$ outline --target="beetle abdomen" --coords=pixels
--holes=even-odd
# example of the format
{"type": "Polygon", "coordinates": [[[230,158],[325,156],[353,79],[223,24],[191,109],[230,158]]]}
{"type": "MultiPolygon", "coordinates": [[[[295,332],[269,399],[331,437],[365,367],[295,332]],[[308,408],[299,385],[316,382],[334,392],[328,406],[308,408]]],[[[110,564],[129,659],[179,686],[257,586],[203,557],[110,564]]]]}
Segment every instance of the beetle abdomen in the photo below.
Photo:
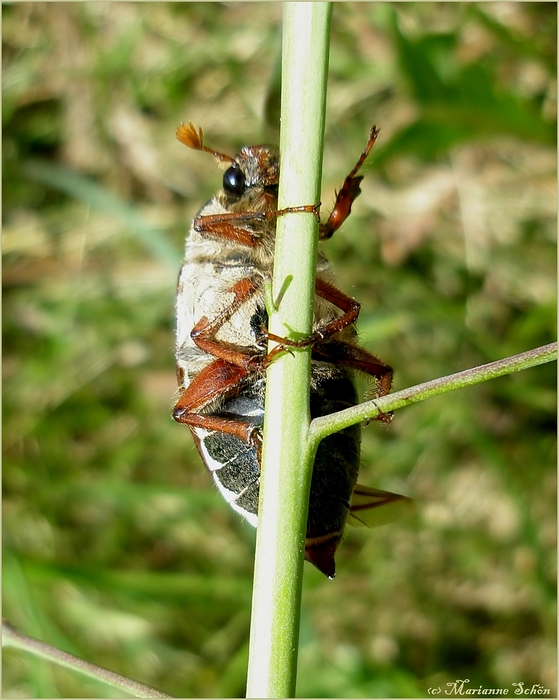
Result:
{"type": "MultiPolygon", "coordinates": [[[[197,428],[191,428],[204,462],[211,472],[215,482],[221,493],[230,505],[241,514],[256,528],[257,524],[260,472],[260,456],[258,448],[235,436],[225,433],[197,428]]],[[[252,423],[259,428],[263,425],[264,411],[264,382],[257,382],[252,391],[225,401],[217,416],[252,423]]]]}
{"type": "Polygon", "coordinates": [[[260,470],[256,449],[237,437],[213,431],[202,438],[200,448],[207,466],[211,470],[214,480],[220,491],[233,508],[242,514],[256,527],[257,518],[260,470]]]}
{"type": "MultiPolygon", "coordinates": [[[[360,426],[355,425],[323,439],[317,451],[312,476],[305,549],[305,557],[329,578],[335,575],[334,555],[340,540],[349,512],[351,495],[357,480],[359,466],[360,426]]],[[[199,450],[221,493],[230,505],[256,527],[257,523],[260,475],[260,449],[231,434],[197,428],[192,428],[199,450]]],[[[310,402],[311,418],[332,413],[356,404],[357,396],[351,377],[343,370],[323,366],[319,371],[314,368],[310,402]]],[[[252,423],[258,428],[262,428],[264,415],[264,382],[260,380],[245,389],[243,394],[225,401],[217,417],[252,423]]]]}

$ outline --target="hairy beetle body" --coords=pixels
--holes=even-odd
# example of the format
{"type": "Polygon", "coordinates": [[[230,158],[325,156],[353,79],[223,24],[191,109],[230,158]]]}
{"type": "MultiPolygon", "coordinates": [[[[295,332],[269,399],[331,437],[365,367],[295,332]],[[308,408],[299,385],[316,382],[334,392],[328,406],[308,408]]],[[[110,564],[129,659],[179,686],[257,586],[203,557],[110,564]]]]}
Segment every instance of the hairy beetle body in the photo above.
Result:
{"type": "MultiPolygon", "coordinates": [[[[312,334],[302,341],[277,338],[266,333],[268,324],[263,285],[272,275],[277,211],[279,156],[275,146],[245,146],[233,159],[204,146],[202,132],[181,124],[176,137],[191,148],[210,152],[227,168],[223,178],[223,189],[198,212],[187,235],[184,262],[179,276],[177,298],[176,364],[180,395],[173,413],[175,420],[189,425],[203,460],[224,498],[256,527],[257,521],[266,366],[276,354],[267,352],[268,337],[281,342],[279,348],[312,346],[310,405],[312,419],[357,404],[353,374],[356,369],[374,377],[376,396],[389,392],[392,369],[357,345],[355,325],[360,306],[333,286],[331,269],[325,257],[319,253],[312,334]]],[[[335,574],[334,555],[348,517],[404,497],[356,485],[360,458],[360,426],[353,426],[324,439],[318,449],[312,474],[305,556],[330,578],[335,574]]],[[[366,148],[338,195],[336,205],[326,224],[320,225],[320,238],[329,238],[349,214],[352,202],[359,193],[360,177],[355,176],[379,133],[373,128],[366,148]]],[[[316,212],[315,206],[307,205],[294,210],[316,212]]],[[[364,516],[353,519],[365,522],[364,516]]]]}

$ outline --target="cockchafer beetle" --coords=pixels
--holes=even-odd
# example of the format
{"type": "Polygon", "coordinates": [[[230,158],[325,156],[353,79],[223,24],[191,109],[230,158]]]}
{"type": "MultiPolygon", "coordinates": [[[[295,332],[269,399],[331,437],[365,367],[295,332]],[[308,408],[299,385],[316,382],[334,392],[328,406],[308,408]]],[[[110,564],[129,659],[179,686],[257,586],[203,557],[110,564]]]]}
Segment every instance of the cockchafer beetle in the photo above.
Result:
{"type": "MultiPolygon", "coordinates": [[[[233,158],[205,146],[202,132],[189,123],[178,126],[177,139],[190,148],[211,153],[225,170],[222,190],[199,210],[187,235],[184,262],[179,275],[176,308],[176,366],[180,395],[172,413],[175,420],[189,425],[201,456],[225,499],[255,527],[257,522],[266,367],[286,346],[312,346],[310,408],[313,419],[357,404],[358,399],[353,377],[354,370],[373,376],[376,397],[389,393],[393,369],[357,345],[355,324],[361,305],[333,286],[331,266],[322,253],[318,253],[313,333],[301,342],[268,335],[264,283],[272,277],[276,218],[287,211],[318,211],[310,205],[278,212],[279,151],[271,145],[244,146],[233,158]],[[268,354],[266,348],[269,337],[281,343],[268,354]]],[[[360,425],[355,425],[323,439],[317,451],[312,477],[304,557],[331,579],[335,574],[334,556],[347,520],[356,524],[378,524],[384,520],[376,515],[380,505],[407,505],[411,499],[357,484],[360,456],[360,425]]],[[[327,239],[343,224],[360,189],[361,176],[356,176],[380,132],[373,126],[364,152],[345,180],[327,222],[319,225],[319,239],[327,239]]],[[[388,422],[392,416],[380,415],[380,419],[388,422]]]]}

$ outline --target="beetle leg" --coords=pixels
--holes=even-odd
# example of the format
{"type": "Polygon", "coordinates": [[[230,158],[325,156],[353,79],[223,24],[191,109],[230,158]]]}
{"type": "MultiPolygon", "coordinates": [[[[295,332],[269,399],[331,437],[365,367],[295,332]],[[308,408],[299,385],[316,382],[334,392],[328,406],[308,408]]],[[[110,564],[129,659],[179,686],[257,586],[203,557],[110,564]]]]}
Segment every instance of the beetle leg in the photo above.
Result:
{"type": "MultiPolygon", "coordinates": [[[[331,340],[321,343],[316,343],[312,349],[312,356],[314,360],[328,362],[337,365],[343,365],[374,377],[376,381],[376,399],[389,393],[391,387],[393,372],[392,368],[377,357],[360,347],[345,341],[331,340]]],[[[373,420],[390,423],[393,417],[393,412],[386,413],[380,412],[373,420]]]]}
{"type": "Polygon", "coordinates": [[[373,126],[369,135],[369,139],[365,148],[355,166],[345,180],[341,189],[337,195],[335,205],[326,223],[320,225],[319,234],[319,238],[323,240],[331,237],[336,230],[343,224],[350,214],[353,201],[360,195],[360,183],[364,177],[356,177],[357,172],[359,171],[367,157],[377,138],[380,130],[373,126]]]}
{"type": "MultiPolygon", "coordinates": [[[[258,440],[258,436],[254,436],[255,424],[199,413],[216,398],[230,398],[239,392],[242,383],[250,374],[265,368],[283,349],[279,346],[266,355],[263,351],[259,353],[252,348],[244,348],[215,339],[219,330],[248,299],[260,289],[260,282],[256,279],[247,277],[238,281],[227,293],[234,295],[233,301],[211,320],[206,317],[201,318],[191,332],[192,339],[198,348],[216,358],[199,373],[182,393],[173,411],[173,418],[178,422],[234,435],[248,442],[258,440]]],[[[181,383],[184,378],[184,370],[178,367],[177,374],[181,383]]]]}
{"type": "MultiPolygon", "coordinates": [[[[317,278],[316,283],[316,293],[344,312],[342,315],[323,325],[303,340],[295,341],[269,334],[268,338],[279,343],[278,348],[293,347],[304,347],[313,346],[313,358],[335,364],[342,364],[375,377],[378,382],[378,397],[385,395],[390,391],[393,373],[392,368],[373,355],[357,345],[341,340],[327,340],[332,336],[356,322],[360,309],[360,304],[324,280],[317,278]]],[[[387,421],[391,419],[391,414],[382,414],[375,419],[387,421]]]]}
{"type": "Polygon", "coordinates": [[[227,212],[216,214],[197,216],[194,220],[194,227],[196,231],[219,237],[248,246],[257,246],[261,239],[261,234],[257,231],[241,225],[251,221],[263,221],[290,213],[302,212],[307,213],[312,213],[319,219],[318,209],[320,205],[304,205],[263,212],[227,212]]]}
{"type": "Polygon", "coordinates": [[[343,341],[332,340],[324,343],[316,343],[313,347],[313,359],[344,365],[374,377],[378,383],[378,397],[388,394],[391,387],[393,371],[391,367],[372,354],[360,347],[351,343],[343,341]]]}
{"type": "Polygon", "coordinates": [[[202,409],[213,400],[219,397],[228,397],[233,394],[237,388],[248,375],[247,371],[222,359],[217,359],[204,368],[183,391],[174,409],[174,417],[181,416],[183,412],[188,413],[202,409]]]}
{"type": "Polygon", "coordinates": [[[279,343],[284,346],[299,347],[307,347],[323,340],[341,331],[345,328],[355,323],[358,317],[360,310],[360,304],[355,300],[345,294],[329,283],[317,277],[315,289],[317,295],[325,299],[345,313],[328,322],[311,333],[308,337],[297,341],[279,337],[273,334],[267,334],[269,339],[279,343]]]}
{"type": "Polygon", "coordinates": [[[200,414],[201,410],[216,398],[229,398],[239,393],[242,382],[247,377],[248,372],[242,368],[221,359],[217,359],[202,370],[182,393],[173,410],[173,417],[176,421],[187,425],[230,434],[238,437],[248,443],[256,441],[253,435],[256,428],[255,424],[218,416],[200,414]]]}
{"type": "Polygon", "coordinates": [[[199,232],[218,237],[252,247],[258,245],[261,237],[259,233],[247,227],[243,227],[238,224],[246,221],[258,219],[263,220],[265,215],[255,213],[248,215],[245,213],[224,213],[222,214],[217,214],[198,216],[194,219],[194,229],[199,232]]]}
{"type": "Polygon", "coordinates": [[[259,281],[248,277],[238,281],[227,293],[235,295],[233,301],[225,307],[211,320],[204,316],[196,324],[191,332],[191,338],[198,348],[205,352],[222,359],[247,371],[250,366],[261,360],[258,355],[250,354],[246,348],[243,349],[236,345],[216,340],[216,334],[220,329],[234,314],[240,307],[244,303],[260,289],[259,281]]]}
{"type": "MultiPolygon", "coordinates": [[[[243,278],[232,287],[227,293],[235,295],[233,301],[211,320],[204,316],[194,327],[191,332],[192,339],[198,348],[216,357],[242,368],[246,371],[255,371],[266,368],[275,357],[286,350],[283,346],[278,346],[269,353],[259,352],[251,348],[244,348],[216,339],[216,335],[219,330],[246,301],[260,289],[260,282],[252,278],[243,278]]],[[[267,334],[263,334],[264,339],[267,334]]]]}

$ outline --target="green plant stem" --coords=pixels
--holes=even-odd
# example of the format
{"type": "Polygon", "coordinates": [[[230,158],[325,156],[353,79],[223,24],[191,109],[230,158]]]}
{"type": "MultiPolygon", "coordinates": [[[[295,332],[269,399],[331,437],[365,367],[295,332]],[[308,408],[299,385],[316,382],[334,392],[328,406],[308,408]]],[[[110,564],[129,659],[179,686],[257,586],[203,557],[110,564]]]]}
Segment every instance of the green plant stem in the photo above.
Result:
{"type": "MultiPolygon", "coordinates": [[[[313,461],[308,453],[310,349],[287,354],[271,364],[267,374],[266,406],[250,642],[247,697],[293,697],[295,693],[304,546],[309,495],[313,461]]],[[[319,200],[324,125],[331,3],[302,3],[284,3],[283,25],[279,208],[316,204],[319,200]]],[[[281,337],[296,331],[308,336],[312,327],[318,221],[312,213],[295,213],[278,218],[272,296],[275,301],[282,294],[278,310],[270,319],[270,331],[281,337]]]]}
{"type": "Polygon", "coordinates": [[[2,627],[2,640],[3,646],[9,646],[27,651],[37,656],[83,674],[93,679],[104,682],[135,697],[144,698],[168,698],[172,697],[161,692],[147,685],[137,682],[113,672],[105,668],[85,661],[71,654],[33,638],[19,632],[8,623],[3,620],[2,627]]]}
{"type": "Polygon", "coordinates": [[[333,414],[314,419],[311,424],[309,434],[310,439],[316,446],[326,436],[339,431],[351,425],[374,418],[381,413],[387,413],[411,404],[451,391],[469,386],[557,359],[557,343],[555,342],[520,354],[423,383],[388,395],[333,414]]]}

